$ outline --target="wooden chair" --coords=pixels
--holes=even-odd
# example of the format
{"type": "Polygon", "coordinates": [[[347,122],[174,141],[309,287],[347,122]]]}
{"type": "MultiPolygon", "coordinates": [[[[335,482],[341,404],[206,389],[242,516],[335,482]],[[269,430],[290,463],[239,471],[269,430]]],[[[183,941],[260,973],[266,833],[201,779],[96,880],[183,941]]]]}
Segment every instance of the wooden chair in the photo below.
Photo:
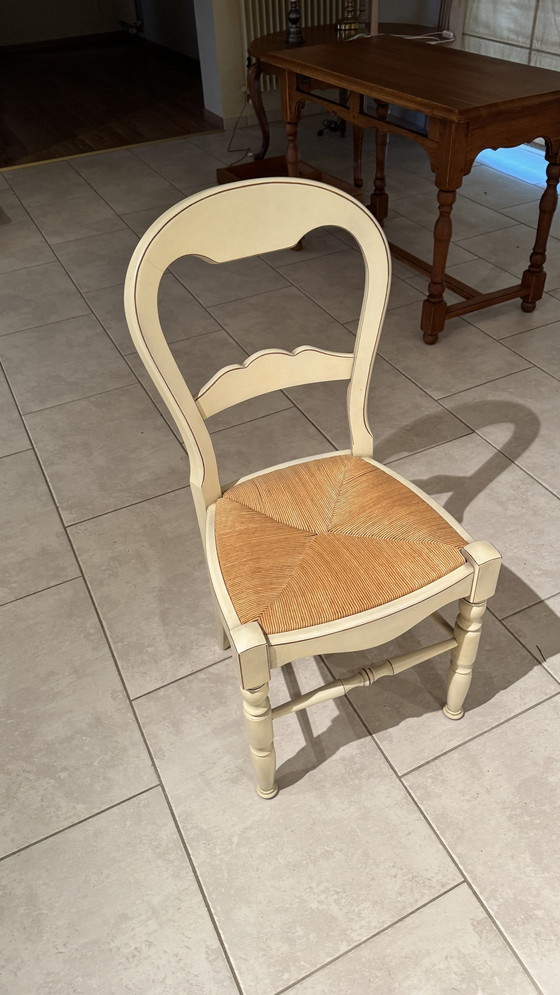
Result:
{"type": "Polygon", "coordinates": [[[237,183],[200,192],[169,209],[143,236],[132,258],[126,279],[125,307],[132,338],[144,364],[176,422],[190,458],[190,483],[212,583],[219,636],[223,649],[230,645],[239,677],[247,733],[260,797],[271,798],[277,793],[272,720],[404,670],[445,651],[451,650],[445,715],[454,720],[462,717],[487,599],[495,592],[501,557],[488,541],[474,541],[446,511],[411,483],[373,460],[373,437],[365,414],[372,367],[387,302],[390,278],[390,257],[384,234],[367,209],[345,193],[323,184],[299,178],[276,178],[237,183]],[[312,344],[299,347],[292,353],[272,348],[253,354],[243,364],[222,368],[193,398],[176,364],[159,325],[157,298],[161,275],[178,256],[192,254],[216,263],[290,247],[311,230],[323,225],[338,226],[355,236],[365,262],[365,295],[353,354],[332,353],[312,344]],[[264,393],[301,384],[349,379],[347,404],[352,450],[302,459],[254,473],[223,489],[205,419],[232,405],[264,393]],[[269,688],[270,670],[311,654],[363,650],[393,639],[431,615],[446,629],[444,641],[363,670],[271,709],[269,688]],[[458,620],[453,628],[439,614],[439,609],[460,598],[458,620]]]}

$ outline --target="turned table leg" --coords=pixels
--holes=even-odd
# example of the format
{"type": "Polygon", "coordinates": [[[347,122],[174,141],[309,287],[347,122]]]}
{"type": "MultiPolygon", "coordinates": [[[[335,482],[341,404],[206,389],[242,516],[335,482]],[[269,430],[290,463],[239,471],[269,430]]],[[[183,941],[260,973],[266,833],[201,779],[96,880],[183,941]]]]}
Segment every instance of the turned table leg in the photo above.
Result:
{"type": "Polygon", "coordinates": [[[522,275],[522,284],[523,292],[521,307],[524,312],[531,312],[535,310],[537,301],[542,298],[546,277],[544,266],[546,259],[546,247],[553,217],[558,201],[557,189],[560,176],[560,147],[556,146],[552,149],[548,149],[546,156],[548,163],[546,172],[547,182],[545,190],[541,198],[539,208],[539,217],[534,246],[530,258],[529,266],[522,275]]]}
{"type": "MultiPolygon", "coordinates": [[[[386,151],[388,139],[387,132],[375,129],[375,155],[376,163],[374,183],[374,187],[370,202],[370,209],[375,217],[381,224],[388,214],[388,196],[386,192],[386,151]]],[[[388,103],[376,102],[376,115],[382,122],[387,119],[389,108],[388,103]]]]}
{"type": "Polygon", "coordinates": [[[259,60],[254,60],[247,73],[247,87],[250,99],[261,130],[262,140],[260,150],[254,154],[254,160],[262,160],[266,155],[270,141],[270,136],[267,115],[264,107],[260,85],[260,78],[262,74],[262,67],[259,60]]]}
{"type": "Polygon", "coordinates": [[[424,342],[428,344],[436,344],[440,333],[444,328],[447,306],[443,296],[445,288],[445,273],[447,257],[452,233],[451,211],[456,198],[456,190],[438,190],[439,215],[434,228],[434,248],[431,278],[428,288],[429,293],[423,304],[421,322],[424,342]]]}

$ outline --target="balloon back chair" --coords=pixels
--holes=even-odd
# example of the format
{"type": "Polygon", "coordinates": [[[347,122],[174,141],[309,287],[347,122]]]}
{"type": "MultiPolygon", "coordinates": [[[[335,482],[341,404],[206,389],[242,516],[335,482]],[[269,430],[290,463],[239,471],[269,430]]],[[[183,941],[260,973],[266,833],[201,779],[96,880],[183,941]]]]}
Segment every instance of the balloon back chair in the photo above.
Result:
{"type": "Polygon", "coordinates": [[[487,600],[495,591],[501,557],[488,541],[473,541],[460,524],[418,488],[373,459],[373,441],[366,410],[373,361],[385,312],[390,280],[390,255],[385,237],[368,210],[347,194],[323,184],[298,178],[276,178],[235,183],[197,193],[168,210],[146,232],[133,255],[126,278],[125,308],[132,339],[146,368],[176,422],[190,459],[190,485],[207,560],[221,647],[230,645],[240,684],[246,730],[260,797],[271,798],[277,793],[272,720],[400,672],[445,651],[452,651],[444,713],[449,719],[461,719],[487,600]],[[324,225],[341,227],[355,237],[365,262],[365,291],[353,354],[336,353],[305,343],[291,352],[270,348],[251,355],[243,364],[220,369],[194,397],[188,389],[164,337],[158,315],[158,287],[163,273],[177,257],[192,254],[214,264],[295,246],[307,232],[324,225]],[[347,406],[352,449],[297,460],[251,474],[223,488],[205,419],[232,405],[264,393],[303,384],[348,379],[347,406]],[[391,640],[432,615],[446,631],[443,641],[363,669],[272,709],[269,699],[270,670],[312,654],[364,650],[391,640]],[[459,599],[459,613],[454,628],[439,615],[439,608],[459,599]]]}

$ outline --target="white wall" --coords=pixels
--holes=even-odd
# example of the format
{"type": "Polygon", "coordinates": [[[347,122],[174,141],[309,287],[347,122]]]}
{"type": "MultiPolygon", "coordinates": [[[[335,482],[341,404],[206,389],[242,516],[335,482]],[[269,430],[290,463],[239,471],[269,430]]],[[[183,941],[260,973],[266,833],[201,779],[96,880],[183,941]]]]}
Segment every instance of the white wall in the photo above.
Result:
{"type": "Polygon", "coordinates": [[[195,59],[199,58],[194,7],[194,0],[140,0],[141,13],[144,26],[142,34],[148,40],[176,51],[195,59]]]}
{"type": "Polygon", "coordinates": [[[113,13],[112,0],[0,0],[0,22],[2,26],[0,44],[7,46],[115,31],[120,27],[113,13]]]}

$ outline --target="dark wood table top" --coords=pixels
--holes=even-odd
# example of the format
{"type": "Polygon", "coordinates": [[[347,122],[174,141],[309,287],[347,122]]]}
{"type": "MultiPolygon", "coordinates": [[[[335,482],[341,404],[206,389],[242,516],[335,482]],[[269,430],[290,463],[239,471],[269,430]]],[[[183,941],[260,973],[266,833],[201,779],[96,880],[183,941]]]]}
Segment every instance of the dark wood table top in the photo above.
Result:
{"type": "Polygon", "coordinates": [[[477,117],[490,115],[496,108],[525,111],[534,104],[536,97],[558,101],[558,117],[560,134],[560,73],[554,71],[493,58],[440,45],[432,45],[385,35],[342,42],[333,41],[294,48],[270,46],[268,61],[275,66],[308,76],[319,81],[346,88],[437,117],[457,121],[473,120],[477,117]]]}

